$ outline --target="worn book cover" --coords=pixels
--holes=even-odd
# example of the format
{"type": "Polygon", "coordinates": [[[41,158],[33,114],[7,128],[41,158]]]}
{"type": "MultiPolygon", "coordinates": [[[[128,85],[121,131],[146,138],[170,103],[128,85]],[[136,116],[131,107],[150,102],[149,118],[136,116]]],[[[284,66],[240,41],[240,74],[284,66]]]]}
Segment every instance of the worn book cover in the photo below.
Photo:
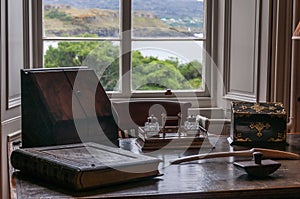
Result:
{"type": "Polygon", "coordinates": [[[156,158],[140,154],[136,154],[119,148],[115,148],[93,143],[82,143],[80,144],[72,144],[55,146],[17,149],[13,151],[11,155],[11,163],[14,168],[28,175],[42,179],[44,181],[52,182],[63,186],[69,188],[77,190],[87,189],[115,183],[119,183],[131,180],[159,175],[158,166],[160,160],[156,158]]]}

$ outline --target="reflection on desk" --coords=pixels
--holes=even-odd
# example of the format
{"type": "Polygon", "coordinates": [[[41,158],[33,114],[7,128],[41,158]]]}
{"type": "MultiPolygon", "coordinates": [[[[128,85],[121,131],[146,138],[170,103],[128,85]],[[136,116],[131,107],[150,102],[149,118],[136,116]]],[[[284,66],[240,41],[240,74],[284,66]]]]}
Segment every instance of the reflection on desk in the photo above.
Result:
{"type": "MultiPolygon", "coordinates": [[[[12,183],[12,190],[18,198],[62,198],[83,197],[110,198],[108,197],[122,198],[175,198],[198,198],[202,197],[207,198],[268,198],[298,198],[300,193],[300,173],[299,168],[300,160],[278,160],[282,165],[277,171],[266,178],[262,179],[255,179],[248,176],[248,175],[234,167],[233,163],[238,158],[223,158],[202,160],[176,165],[169,165],[169,160],[188,155],[199,153],[199,150],[192,149],[187,151],[181,150],[169,150],[152,152],[147,155],[156,156],[164,161],[160,166],[160,171],[163,175],[158,177],[127,183],[104,187],[98,189],[82,192],[75,193],[43,182],[21,176],[17,173],[14,173],[11,178],[16,183],[12,183]]],[[[292,134],[287,136],[289,145],[285,150],[300,154],[300,134],[292,134]]],[[[217,151],[234,150],[228,143],[225,137],[221,137],[215,147],[214,151],[217,151]]],[[[136,153],[141,153],[135,144],[134,139],[121,140],[121,147],[128,149],[136,153]]]]}

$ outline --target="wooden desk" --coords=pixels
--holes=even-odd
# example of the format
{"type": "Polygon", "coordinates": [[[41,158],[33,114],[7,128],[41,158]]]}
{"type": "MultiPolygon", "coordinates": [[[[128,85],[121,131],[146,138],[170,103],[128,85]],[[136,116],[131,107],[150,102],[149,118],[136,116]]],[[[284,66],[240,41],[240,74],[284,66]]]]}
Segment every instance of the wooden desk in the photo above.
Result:
{"type": "MultiPolygon", "coordinates": [[[[243,172],[234,167],[233,162],[238,159],[230,158],[222,158],[196,161],[179,165],[175,165],[167,166],[170,159],[176,158],[185,154],[183,151],[175,150],[154,154],[165,162],[161,164],[160,172],[164,175],[150,179],[100,188],[96,190],[76,193],[64,190],[54,185],[50,185],[36,180],[23,178],[15,174],[11,176],[13,181],[12,188],[13,196],[17,196],[17,198],[67,198],[80,197],[103,198],[134,198],[224,198],[299,198],[300,194],[300,160],[277,160],[283,165],[277,171],[267,178],[259,180],[250,178],[243,172]]],[[[286,150],[300,154],[300,134],[293,134],[288,136],[289,145],[286,150]]],[[[224,136],[217,143],[215,151],[234,150],[229,145],[224,136]]],[[[133,151],[137,152],[135,145],[127,142],[123,142],[123,147],[129,148],[133,151]]],[[[187,153],[195,153],[195,150],[186,152],[187,153]]]]}

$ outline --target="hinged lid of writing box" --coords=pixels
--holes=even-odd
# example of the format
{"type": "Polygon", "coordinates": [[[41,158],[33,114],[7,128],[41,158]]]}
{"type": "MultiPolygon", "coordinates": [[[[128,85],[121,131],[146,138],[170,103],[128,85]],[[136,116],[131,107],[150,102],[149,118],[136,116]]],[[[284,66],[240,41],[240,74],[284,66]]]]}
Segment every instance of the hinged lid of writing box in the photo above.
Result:
{"type": "Polygon", "coordinates": [[[251,145],[258,146],[258,145],[263,146],[266,144],[272,144],[276,143],[277,145],[282,144],[286,144],[286,125],[287,119],[286,112],[282,103],[261,103],[239,102],[232,102],[232,110],[231,131],[231,135],[233,140],[233,144],[239,144],[241,145],[250,143],[251,145]]]}
{"type": "Polygon", "coordinates": [[[26,147],[45,146],[52,145],[77,143],[91,141],[109,145],[117,143],[117,132],[118,128],[113,116],[114,112],[111,107],[110,101],[93,70],[82,67],[78,68],[35,69],[27,70],[21,70],[22,129],[22,146],[26,147]]]}

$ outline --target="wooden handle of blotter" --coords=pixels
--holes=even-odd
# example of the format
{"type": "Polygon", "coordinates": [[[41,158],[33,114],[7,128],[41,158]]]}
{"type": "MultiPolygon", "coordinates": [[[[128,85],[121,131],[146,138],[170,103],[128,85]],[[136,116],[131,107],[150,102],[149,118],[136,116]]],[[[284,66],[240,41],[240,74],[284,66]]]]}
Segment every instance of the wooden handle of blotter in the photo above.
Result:
{"type": "Polygon", "coordinates": [[[277,150],[268,149],[260,148],[251,148],[253,149],[240,151],[222,152],[208,153],[204,154],[200,154],[189,156],[184,157],[173,160],[170,161],[171,164],[181,164],[179,163],[185,162],[203,159],[217,158],[222,157],[229,157],[233,156],[238,157],[238,156],[243,157],[252,157],[254,152],[260,152],[262,153],[264,158],[283,159],[299,159],[300,157],[299,155],[294,153],[277,150]]]}

